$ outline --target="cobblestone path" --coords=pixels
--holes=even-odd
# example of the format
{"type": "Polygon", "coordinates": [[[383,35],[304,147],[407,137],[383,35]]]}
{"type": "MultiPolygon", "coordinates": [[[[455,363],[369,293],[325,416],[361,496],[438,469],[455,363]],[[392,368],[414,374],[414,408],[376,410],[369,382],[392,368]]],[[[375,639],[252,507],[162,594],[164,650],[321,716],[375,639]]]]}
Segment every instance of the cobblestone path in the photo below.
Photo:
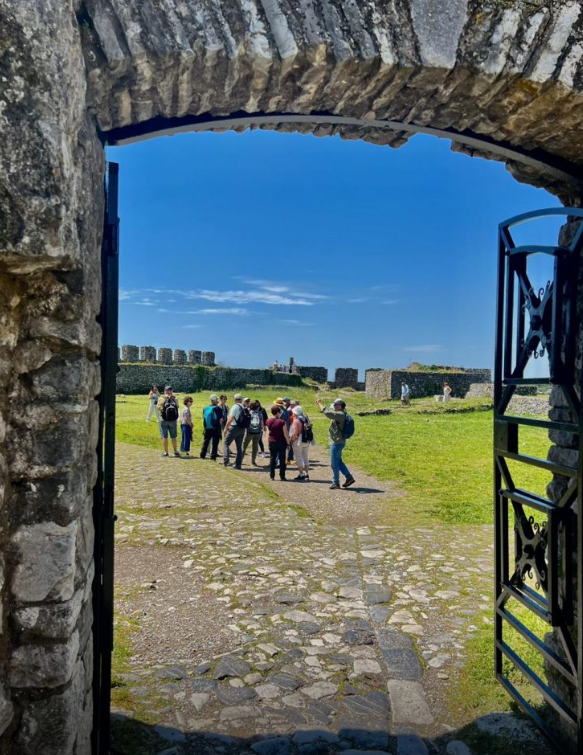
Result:
{"type": "MultiPolygon", "coordinates": [[[[268,755],[379,751],[411,755],[439,752],[467,755],[452,729],[467,722],[456,722],[447,702],[447,683],[464,663],[464,643],[482,621],[491,622],[492,536],[491,527],[406,527],[406,507],[396,491],[392,504],[403,507],[403,527],[373,525],[367,497],[354,491],[329,491],[343,498],[345,526],[331,503],[320,502],[318,520],[302,508],[302,497],[317,497],[324,484],[269,483],[267,474],[230,471],[210,461],[165,459],[149,449],[120,445],[118,454],[117,599],[116,635],[122,652],[116,655],[114,736],[119,753],[253,752],[268,755]],[[138,735],[132,730],[132,749],[123,744],[127,727],[143,721],[138,735]],[[285,488],[285,501],[271,492],[285,488]]],[[[375,481],[373,490],[387,502],[387,488],[375,481]]],[[[314,479],[328,480],[328,472],[315,472],[314,479]]]]}

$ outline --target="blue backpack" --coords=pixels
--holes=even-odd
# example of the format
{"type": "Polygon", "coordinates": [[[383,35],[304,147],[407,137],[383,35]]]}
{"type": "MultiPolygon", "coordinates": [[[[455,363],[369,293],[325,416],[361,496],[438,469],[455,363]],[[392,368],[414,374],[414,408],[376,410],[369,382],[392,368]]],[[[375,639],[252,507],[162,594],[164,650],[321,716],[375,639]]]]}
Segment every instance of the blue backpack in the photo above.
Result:
{"type": "Polygon", "coordinates": [[[203,412],[203,416],[204,428],[207,430],[218,430],[220,426],[220,422],[216,408],[218,408],[214,405],[209,405],[204,408],[203,412]]]}
{"type": "Polygon", "coordinates": [[[355,429],[355,425],[354,420],[351,415],[345,412],[345,422],[344,426],[342,430],[342,437],[345,439],[349,439],[354,435],[355,429]]]}

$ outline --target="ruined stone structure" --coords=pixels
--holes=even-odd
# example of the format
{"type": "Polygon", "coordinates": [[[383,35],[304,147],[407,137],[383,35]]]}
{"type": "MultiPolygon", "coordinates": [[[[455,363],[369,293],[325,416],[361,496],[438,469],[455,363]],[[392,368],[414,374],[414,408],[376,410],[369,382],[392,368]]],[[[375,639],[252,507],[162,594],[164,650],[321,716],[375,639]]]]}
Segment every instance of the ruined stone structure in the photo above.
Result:
{"type": "Polygon", "coordinates": [[[135,362],[139,361],[139,347],[132,345],[124,345],[121,349],[121,353],[122,361],[127,362],[135,362]]]}
{"type": "MultiPolygon", "coordinates": [[[[10,556],[1,566],[0,749],[8,755],[89,755],[92,723],[91,581],[92,577],[92,492],[95,482],[100,350],[100,251],[103,216],[104,144],[183,125],[192,129],[261,127],[360,138],[397,147],[418,130],[454,139],[457,150],[501,158],[518,179],[551,189],[567,204],[580,204],[583,131],[583,11],[579,0],[504,2],[500,0],[315,0],[242,2],[229,0],[0,0],[3,51],[0,63],[0,355],[0,505],[2,553],[10,556]]],[[[569,439],[556,436],[553,455],[573,462],[574,450],[569,439]]]]}
{"type": "Polygon", "coordinates": [[[195,350],[190,350],[188,353],[188,364],[194,365],[201,364],[202,360],[202,352],[195,350]]]}
{"type": "Polygon", "coordinates": [[[358,370],[354,368],[338,368],[335,370],[334,385],[335,388],[342,388],[349,387],[357,389],[358,384],[358,370]]]}
{"type": "Polygon", "coordinates": [[[201,364],[209,367],[215,365],[215,352],[202,352],[201,359],[201,364]]]}
{"type": "Polygon", "coordinates": [[[185,351],[180,349],[175,349],[173,355],[173,363],[177,365],[183,365],[187,363],[187,356],[185,351]]]}
{"type": "Polygon", "coordinates": [[[310,366],[298,366],[298,374],[302,377],[309,378],[317,382],[322,384],[327,382],[328,378],[328,368],[324,367],[310,366]]]}
{"type": "Polygon", "coordinates": [[[444,381],[448,381],[453,389],[453,396],[457,398],[464,397],[472,384],[483,383],[491,383],[492,377],[490,369],[469,369],[461,372],[443,371],[445,372],[431,371],[426,372],[402,370],[366,370],[366,394],[368,398],[383,399],[399,399],[401,395],[401,381],[406,382],[409,386],[412,398],[420,398],[442,393],[444,381]]]}
{"type": "Polygon", "coordinates": [[[140,361],[145,362],[156,362],[156,351],[155,347],[149,346],[141,346],[140,349],[140,361]]]}
{"type": "Polygon", "coordinates": [[[162,347],[158,349],[157,358],[157,362],[161,364],[165,364],[169,365],[173,363],[173,353],[171,349],[162,347]]]}

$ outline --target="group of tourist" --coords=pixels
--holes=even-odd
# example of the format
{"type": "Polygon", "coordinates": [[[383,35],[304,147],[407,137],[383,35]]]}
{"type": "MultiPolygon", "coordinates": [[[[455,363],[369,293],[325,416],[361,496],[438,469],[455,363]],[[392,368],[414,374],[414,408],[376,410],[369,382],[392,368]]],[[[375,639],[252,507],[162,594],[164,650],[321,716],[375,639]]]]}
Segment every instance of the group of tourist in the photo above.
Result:
{"type": "MultiPolygon", "coordinates": [[[[212,394],[202,412],[202,426],[203,440],[199,457],[204,460],[210,452],[211,461],[222,457],[223,464],[241,470],[247,449],[251,446],[251,465],[258,466],[257,457],[269,458],[270,479],[274,481],[277,470],[281,481],[287,481],[286,473],[289,464],[296,464],[298,474],[294,481],[309,482],[309,449],[314,440],[312,423],[299,402],[286,397],[276,398],[268,413],[258,400],[252,400],[237,392],[232,406],[228,407],[226,395],[212,394]],[[236,449],[234,462],[230,463],[233,443],[236,449]],[[267,436],[269,454],[265,452],[264,436],[267,436]],[[222,453],[218,450],[222,438],[222,453]]],[[[194,427],[192,414],[193,398],[186,395],[182,400],[183,406],[181,410],[172,387],[167,385],[162,396],[157,387],[153,385],[148,397],[149,403],[147,422],[155,415],[158,422],[164,457],[169,457],[169,438],[175,457],[190,456],[194,427]],[[181,429],[181,445],[178,451],[178,423],[181,429]]],[[[332,479],[331,489],[348,488],[356,482],[342,458],[346,440],[354,433],[354,422],[346,410],[346,403],[338,398],[328,407],[317,398],[316,403],[322,413],[331,421],[329,432],[332,479]],[[345,479],[341,486],[340,481],[341,473],[345,479]]]]}

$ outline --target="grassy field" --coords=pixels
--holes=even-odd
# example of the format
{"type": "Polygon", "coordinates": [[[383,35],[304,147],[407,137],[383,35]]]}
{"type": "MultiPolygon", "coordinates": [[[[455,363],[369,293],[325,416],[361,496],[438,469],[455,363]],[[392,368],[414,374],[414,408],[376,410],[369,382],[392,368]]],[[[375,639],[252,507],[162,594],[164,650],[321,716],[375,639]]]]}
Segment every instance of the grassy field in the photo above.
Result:
{"type": "MultiPolygon", "coordinates": [[[[405,505],[411,522],[418,523],[442,522],[483,524],[492,522],[492,415],[486,400],[453,401],[444,407],[430,399],[414,401],[411,407],[402,408],[398,402],[376,401],[365,398],[364,394],[340,390],[350,413],[390,407],[391,415],[355,417],[356,434],[348,443],[345,458],[348,464],[353,463],[381,480],[391,480],[407,493],[405,505]]],[[[119,396],[117,404],[117,438],[121,441],[154,448],[160,445],[156,422],[146,423],[147,398],[134,396],[119,396]]],[[[293,389],[292,397],[298,399],[313,419],[317,444],[326,445],[328,421],[319,414],[315,402],[316,396],[327,402],[334,397],[331,393],[319,394],[310,388],[293,389]]],[[[543,431],[528,428],[521,428],[521,451],[545,458],[550,442],[543,431]]],[[[515,466],[516,483],[542,494],[550,477],[542,470],[531,468],[523,470],[515,466]]],[[[275,397],[282,395],[282,390],[247,389],[248,396],[259,399],[268,409],[275,397]]],[[[195,450],[199,441],[199,416],[208,398],[207,394],[194,394],[195,450]]],[[[230,399],[235,391],[226,391],[230,399]]]]}

